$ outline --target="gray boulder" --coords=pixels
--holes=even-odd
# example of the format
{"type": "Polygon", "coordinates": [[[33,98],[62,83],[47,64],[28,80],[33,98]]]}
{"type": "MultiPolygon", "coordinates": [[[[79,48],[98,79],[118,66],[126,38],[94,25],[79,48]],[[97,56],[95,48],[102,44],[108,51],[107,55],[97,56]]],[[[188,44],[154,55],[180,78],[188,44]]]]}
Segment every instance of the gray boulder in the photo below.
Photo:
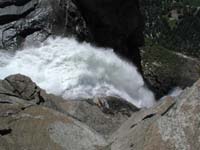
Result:
{"type": "Polygon", "coordinates": [[[94,150],[98,147],[106,146],[107,143],[103,136],[98,133],[90,127],[67,114],[57,111],[51,108],[48,102],[53,96],[48,95],[27,77],[18,74],[10,76],[5,79],[0,81],[0,145],[0,150],[15,150],[16,148],[33,150],[37,149],[52,150],[72,150],[76,149],[89,150],[94,150]],[[43,101],[38,104],[38,99],[43,101]],[[49,107],[45,107],[46,104],[49,107]]]}
{"type": "Polygon", "coordinates": [[[29,78],[20,74],[16,74],[18,75],[13,75],[9,76],[4,80],[0,80],[0,96],[10,97],[14,97],[28,101],[29,101],[36,104],[44,103],[46,98],[45,99],[46,94],[44,90],[41,89],[29,78]]]}
{"type": "Polygon", "coordinates": [[[14,150],[17,146],[21,149],[28,149],[32,150],[36,149],[69,150],[94,150],[103,148],[107,146],[107,140],[111,134],[115,132],[133,113],[139,110],[138,108],[127,102],[121,99],[113,97],[100,97],[88,100],[77,100],[75,101],[65,100],[58,96],[50,94],[46,94],[46,92],[38,87],[31,79],[18,73],[17,75],[12,75],[0,81],[0,149],[5,150],[14,150]]]}
{"type": "Polygon", "coordinates": [[[200,145],[200,131],[199,127],[200,117],[200,79],[190,88],[185,89],[178,97],[173,97],[167,96],[160,101],[153,107],[149,109],[143,109],[139,111],[136,107],[123,100],[111,97],[99,97],[88,100],[79,100],[75,101],[65,100],[57,96],[47,94],[27,77],[18,74],[10,76],[0,82],[0,150],[15,150],[16,148],[33,150],[37,149],[68,150],[151,150],[198,150],[200,145]],[[38,99],[40,100],[38,104],[38,99]]]}
{"type": "Polygon", "coordinates": [[[1,122],[0,127],[0,150],[9,150],[24,149],[33,150],[37,149],[50,150],[76,150],[74,149],[81,150],[95,150],[99,146],[104,146],[107,144],[103,137],[90,128],[84,124],[68,116],[48,108],[40,106],[34,106],[28,107],[24,110],[20,110],[17,105],[0,104],[0,108],[1,112],[0,118],[1,122]],[[14,112],[6,116],[2,115],[8,110],[14,112]]]}
{"type": "Polygon", "coordinates": [[[141,112],[136,113],[115,132],[111,137],[110,142],[111,142],[110,149],[113,150],[156,150],[198,150],[200,145],[200,131],[199,127],[200,117],[200,94],[200,79],[193,87],[186,89],[178,98],[167,97],[156,106],[154,108],[140,111],[141,112]]]}
{"type": "Polygon", "coordinates": [[[106,138],[107,138],[115,131],[130,117],[131,117],[134,112],[139,111],[139,109],[138,108],[122,99],[113,97],[99,97],[94,99],[82,100],[75,100],[75,101],[56,99],[52,97],[48,99],[55,105],[50,105],[50,107],[55,109],[65,114],[69,115],[78,120],[84,123],[102,135],[106,138]]]}

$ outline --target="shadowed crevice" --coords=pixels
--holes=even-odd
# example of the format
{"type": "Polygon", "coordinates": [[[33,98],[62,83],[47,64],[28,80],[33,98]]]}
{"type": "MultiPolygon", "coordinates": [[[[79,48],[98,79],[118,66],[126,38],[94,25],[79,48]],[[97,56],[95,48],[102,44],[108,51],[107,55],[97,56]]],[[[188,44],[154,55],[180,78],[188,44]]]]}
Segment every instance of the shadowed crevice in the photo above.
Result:
{"type": "Polygon", "coordinates": [[[153,117],[157,114],[154,113],[152,114],[150,114],[144,117],[142,120],[145,120],[153,117]]]}
{"type": "Polygon", "coordinates": [[[9,128],[7,129],[1,129],[0,131],[0,135],[3,136],[10,134],[12,131],[13,130],[9,128]]]}

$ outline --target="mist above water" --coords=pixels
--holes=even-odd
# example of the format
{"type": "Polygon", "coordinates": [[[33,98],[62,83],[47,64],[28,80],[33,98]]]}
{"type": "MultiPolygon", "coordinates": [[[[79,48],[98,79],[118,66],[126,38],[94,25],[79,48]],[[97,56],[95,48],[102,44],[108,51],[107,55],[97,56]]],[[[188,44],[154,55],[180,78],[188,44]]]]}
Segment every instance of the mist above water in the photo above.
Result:
{"type": "Polygon", "coordinates": [[[80,99],[91,98],[99,96],[115,96],[120,97],[130,102],[139,107],[151,107],[154,103],[154,96],[152,92],[147,89],[141,75],[137,71],[136,67],[118,57],[111,49],[103,49],[94,47],[86,43],[79,43],[73,39],[65,38],[50,38],[38,47],[30,47],[19,50],[14,54],[10,54],[0,50],[0,79],[2,79],[9,75],[20,73],[29,76],[39,86],[44,89],[49,93],[61,96],[66,99],[80,99]]]}

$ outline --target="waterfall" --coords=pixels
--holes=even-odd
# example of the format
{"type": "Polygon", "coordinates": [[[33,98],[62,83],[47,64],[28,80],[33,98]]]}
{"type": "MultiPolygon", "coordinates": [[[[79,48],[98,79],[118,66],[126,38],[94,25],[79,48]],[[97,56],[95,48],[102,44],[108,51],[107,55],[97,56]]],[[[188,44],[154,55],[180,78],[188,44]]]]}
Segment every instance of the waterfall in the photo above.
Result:
{"type": "Polygon", "coordinates": [[[94,47],[87,43],[78,43],[75,39],[58,37],[56,38],[50,38],[38,46],[27,47],[17,51],[15,53],[11,53],[1,50],[0,53],[0,79],[2,79],[9,75],[18,73],[26,75],[32,79],[36,84],[50,93],[61,96],[66,99],[81,99],[92,98],[98,96],[113,96],[120,97],[130,102],[139,107],[151,107],[154,103],[154,96],[152,92],[146,88],[142,77],[138,72],[135,66],[117,56],[112,49],[106,49],[94,47]]]}

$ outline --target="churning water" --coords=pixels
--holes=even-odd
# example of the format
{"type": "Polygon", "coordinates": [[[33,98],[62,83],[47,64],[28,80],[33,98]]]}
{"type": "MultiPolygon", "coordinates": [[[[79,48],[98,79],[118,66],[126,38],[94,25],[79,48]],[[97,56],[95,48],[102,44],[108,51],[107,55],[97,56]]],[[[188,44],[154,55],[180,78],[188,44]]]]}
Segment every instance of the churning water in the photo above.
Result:
{"type": "Polygon", "coordinates": [[[79,43],[73,39],[63,38],[56,38],[54,39],[50,38],[38,47],[30,47],[19,50],[14,54],[10,54],[6,52],[0,51],[0,79],[2,79],[9,75],[19,73],[29,76],[30,78],[49,93],[60,95],[67,99],[75,99],[90,98],[100,96],[115,96],[120,97],[130,102],[139,107],[149,107],[153,105],[154,101],[154,96],[152,92],[147,89],[141,76],[137,71],[136,67],[118,57],[111,49],[103,49],[94,47],[86,43],[79,43]]]}

